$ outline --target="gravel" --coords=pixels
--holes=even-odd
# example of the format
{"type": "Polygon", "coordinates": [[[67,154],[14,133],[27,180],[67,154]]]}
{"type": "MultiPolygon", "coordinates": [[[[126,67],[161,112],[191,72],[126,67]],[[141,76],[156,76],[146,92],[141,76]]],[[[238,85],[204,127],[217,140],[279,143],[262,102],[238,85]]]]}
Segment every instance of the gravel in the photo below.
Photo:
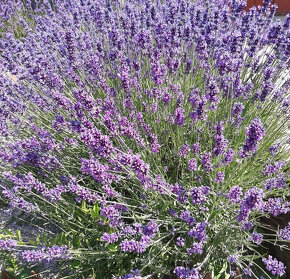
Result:
{"type": "MultiPolygon", "coordinates": [[[[21,237],[23,241],[27,241],[32,239],[36,237],[36,235],[42,232],[35,226],[28,223],[24,225],[20,225],[19,221],[26,221],[27,219],[31,219],[31,215],[29,215],[17,209],[8,209],[0,203],[0,234],[5,234],[4,229],[6,229],[15,234],[16,230],[21,230],[21,237]]],[[[58,279],[62,277],[59,274],[57,265],[54,262],[49,264],[42,264],[37,268],[41,274],[39,277],[41,279],[58,279]]],[[[5,269],[4,262],[0,263],[0,270],[5,269]]]]}

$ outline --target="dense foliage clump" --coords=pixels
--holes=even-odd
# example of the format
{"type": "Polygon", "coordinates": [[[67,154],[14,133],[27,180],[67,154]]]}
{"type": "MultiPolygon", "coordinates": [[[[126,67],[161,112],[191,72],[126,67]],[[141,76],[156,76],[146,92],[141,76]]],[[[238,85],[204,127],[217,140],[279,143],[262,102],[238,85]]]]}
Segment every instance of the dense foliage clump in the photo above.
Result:
{"type": "Polygon", "coordinates": [[[25,240],[7,233],[0,234],[0,256],[14,258],[21,267],[56,262],[61,266],[69,263],[71,278],[163,278],[166,274],[183,278],[202,278],[207,272],[227,278],[227,274],[235,275],[236,266],[245,273],[257,277],[258,273],[269,279],[271,274],[282,276],[286,273],[284,264],[271,256],[261,247],[264,243],[271,242],[285,248],[285,242],[289,242],[289,225],[271,233],[264,233],[260,219],[287,213],[289,209],[289,177],[287,165],[287,133],[289,114],[289,36],[290,16],[283,22],[273,22],[275,7],[265,0],[263,6],[245,11],[245,2],[233,0],[187,1],[104,1],[100,0],[44,1],[40,4],[13,0],[1,2],[0,81],[0,132],[2,140],[0,147],[0,196],[10,207],[22,210],[30,223],[38,228],[38,235],[25,240]]]}

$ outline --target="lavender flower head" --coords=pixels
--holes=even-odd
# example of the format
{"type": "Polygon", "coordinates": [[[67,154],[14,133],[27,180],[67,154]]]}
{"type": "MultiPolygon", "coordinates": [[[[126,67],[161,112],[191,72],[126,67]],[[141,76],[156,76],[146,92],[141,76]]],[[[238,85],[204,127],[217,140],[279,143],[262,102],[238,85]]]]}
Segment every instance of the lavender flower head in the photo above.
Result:
{"type": "Polygon", "coordinates": [[[258,210],[262,211],[264,207],[265,204],[263,200],[264,195],[263,190],[256,187],[249,189],[245,194],[244,198],[241,202],[240,211],[238,216],[238,220],[239,222],[243,221],[247,221],[249,215],[252,210],[258,210]]]}
{"type": "Polygon", "coordinates": [[[128,274],[118,277],[118,279],[142,279],[142,275],[141,277],[139,270],[137,269],[134,271],[132,271],[128,274]]]}
{"type": "Polygon", "coordinates": [[[251,238],[250,236],[251,241],[259,245],[262,243],[263,239],[263,235],[254,231],[252,234],[251,238]]]}
{"type": "Polygon", "coordinates": [[[178,278],[183,279],[201,279],[202,277],[200,270],[196,269],[185,268],[181,266],[177,266],[174,270],[174,273],[178,278]]]}
{"type": "Polygon", "coordinates": [[[269,147],[269,152],[271,156],[275,156],[278,152],[280,147],[280,143],[273,145],[269,147]]]}
{"type": "Polygon", "coordinates": [[[287,226],[283,229],[280,229],[278,232],[278,233],[280,240],[290,240],[290,221],[287,226]]]}
{"type": "Polygon", "coordinates": [[[102,241],[109,243],[113,243],[118,241],[120,236],[118,233],[114,233],[108,234],[110,233],[104,233],[102,237],[101,238],[102,241]]]}
{"type": "Polygon", "coordinates": [[[251,123],[249,127],[246,130],[246,141],[243,147],[241,152],[239,154],[240,157],[245,158],[249,157],[251,153],[255,153],[257,149],[258,143],[258,142],[262,140],[266,133],[266,132],[262,123],[260,119],[259,118],[255,118],[251,123]]]}
{"type": "Polygon", "coordinates": [[[176,245],[179,247],[183,247],[185,244],[185,239],[181,237],[178,237],[176,241],[176,245]]]}
{"type": "Polygon", "coordinates": [[[213,169],[213,164],[211,162],[211,153],[206,152],[202,155],[201,162],[203,166],[205,171],[207,172],[211,172],[213,169]]]}
{"type": "Polygon", "coordinates": [[[272,275],[279,275],[277,276],[282,277],[285,273],[285,267],[283,263],[274,258],[270,255],[269,254],[268,258],[263,258],[262,261],[266,266],[266,269],[272,273],[272,275]]]}
{"type": "Polygon", "coordinates": [[[191,171],[196,171],[197,169],[197,163],[195,158],[193,158],[189,160],[188,163],[188,169],[191,171]]]}
{"type": "Polygon", "coordinates": [[[183,146],[178,150],[178,154],[180,157],[184,157],[185,158],[190,151],[190,146],[187,144],[183,144],[185,145],[181,145],[183,146]]]}
{"type": "Polygon", "coordinates": [[[11,239],[0,239],[0,250],[6,251],[10,251],[14,248],[16,247],[17,243],[15,240],[11,239]]]}
{"type": "Polygon", "coordinates": [[[68,259],[69,257],[69,252],[66,246],[54,246],[50,248],[45,247],[45,246],[38,250],[29,250],[21,252],[20,253],[21,260],[28,263],[39,263],[43,261],[45,262],[49,262],[62,259],[68,259]]]}
{"type": "Polygon", "coordinates": [[[227,198],[229,199],[234,203],[238,203],[240,200],[240,198],[242,194],[242,188],[240,186],[236,185],[237,186],[233,186],[226,195],[227,198]]]}
{"type": "Polygon", "coordinates": [[[232,263],[237,263],[238,261],[238,255],[230,255],[228,259],[229,262],[232,263]]]}
{"type": "Polygon", "coordinates": [[[187,250],[187,254],[190,255],[197,254],[202,255],[203,251],[203,243],[193,243],[192,248],[188,248],[187,250]]]}
{"type": "Polygon", "coordinates": [[[257,209],[258,210],[262,209],[264,204],[263,199],[264,195],[263,190],[256,187],[249,189],[245,194],[244,198],[241,203],[241,207],[246,209],[249,210],[257,209]]]}

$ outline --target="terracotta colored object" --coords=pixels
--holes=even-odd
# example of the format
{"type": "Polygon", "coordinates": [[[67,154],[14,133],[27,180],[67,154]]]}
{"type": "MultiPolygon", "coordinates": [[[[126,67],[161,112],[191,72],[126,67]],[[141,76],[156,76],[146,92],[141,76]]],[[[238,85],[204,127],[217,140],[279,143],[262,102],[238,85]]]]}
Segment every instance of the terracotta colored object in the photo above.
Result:
{"type": "Polygon", "coordinates": [[[256,6],[262,5],[263,1],[264,0],[248,0],[247,3],[246,10],[248,11],[251,7],[256,6]]]}
{"type": "Polygon", "coordinates": [[[211,275],[208,273],[207,273],[203,279],[212,279],[211,275]]]}
{"type": "Polygon", "coordinates": [[[273,4],[274,3],[278,5],[278,10],[277,8],[276,14],[284,15],[285,14],[290,13],[290,0],[273,0],[273,4]]]}
{"type": "MultiPolygon", "coordinates": [[[[278,6],[278,8],[276,12],[277,15],[284,15],[288,13],[290,13],[290,0],[272,0],[272,4],[277,4],[278,6]]],[[[263,4],[263,0],[248,0],[246,9],[248,12],[249,8],[250,8],[254,6],[258,6],[263,4]]]]}

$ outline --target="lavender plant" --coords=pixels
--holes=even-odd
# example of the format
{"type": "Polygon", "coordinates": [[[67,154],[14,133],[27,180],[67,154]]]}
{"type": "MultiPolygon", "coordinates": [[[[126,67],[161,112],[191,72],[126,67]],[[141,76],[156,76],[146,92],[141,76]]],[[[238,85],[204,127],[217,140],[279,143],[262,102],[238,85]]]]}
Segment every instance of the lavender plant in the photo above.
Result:
{"type": "Polygon", "coordinates": [[[0,129],[2,137],[0,152],[2,163],[0,169],[0,196],[10,207],[22,210],[29,218],[30,223],[46,231],[26,241],[3,234],[0,240],[0,253],[15,257],[21,265],[34,265],[45,262],[70,263],[71,274],[67,278],[162,278],[166,275],[174,275],[178,278],[202,278],[209,271],[213,276],[233,277],[237,266],[245,273],[257,278],[258,270],[266,278],[271,278],[270,274],[284,276],[285,266],[259,247],[269,242],[288,249],[285,243],[289,242],[289,226],[264,235],[261,217],[277,216],[289,212],[289,175],[287,163],[287,133],[289,114],[289,16],[282,22],[273,22],[275,6],[270,6],[270,1],[264,1],[263,6],[244,11],[245,1],[230,0],[198,1],[183,0],[155,1],[91,1],[87,0],[55,1],[52,10],[49,0],[31,10],[26,0],[26,12],[20,0],[1,2],[1,62],[0,129]],[[11,18],[16,18],[23,36],[15,36],[11,18]],[[261,258],[264,268],[256,263],[261,258]]]}

